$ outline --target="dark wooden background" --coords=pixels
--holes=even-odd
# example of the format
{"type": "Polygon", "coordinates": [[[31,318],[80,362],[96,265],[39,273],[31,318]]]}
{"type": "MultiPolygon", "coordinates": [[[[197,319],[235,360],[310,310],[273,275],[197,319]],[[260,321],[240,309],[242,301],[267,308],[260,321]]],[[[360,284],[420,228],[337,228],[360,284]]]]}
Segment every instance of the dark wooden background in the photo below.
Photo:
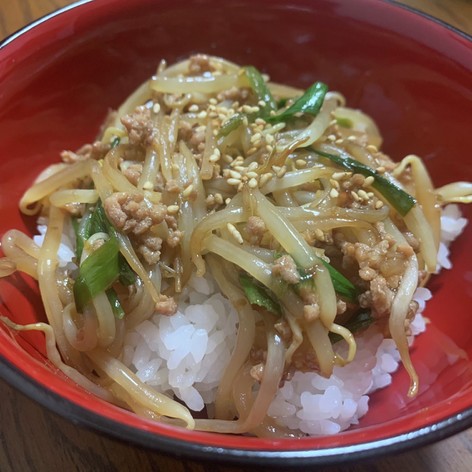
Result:
{"type": "MultiPolygon", "coordinates": [[[[162,456],[127,445],[76,426],[45,409],[0,380],[0,472],[61,471],[120,471],[226,472],[239,472],[246,469],[235,467],[224,467],[213,464],[197,464],[162,456]]],[[[443,472],[463,472],[472,471],[472,429],[443,441],[411,452],[344,467],[321,469],[317,471],[378,472],[422,472],[426,471],[443,472]]],[[[34,19],[73,2],[69,0],[0,0],[0,39],[15,31],[34,19]]],[[[424,11],[445,21],[468,33],[472,34],[472,0],[404,0],[400,2],[424,11]]]]}

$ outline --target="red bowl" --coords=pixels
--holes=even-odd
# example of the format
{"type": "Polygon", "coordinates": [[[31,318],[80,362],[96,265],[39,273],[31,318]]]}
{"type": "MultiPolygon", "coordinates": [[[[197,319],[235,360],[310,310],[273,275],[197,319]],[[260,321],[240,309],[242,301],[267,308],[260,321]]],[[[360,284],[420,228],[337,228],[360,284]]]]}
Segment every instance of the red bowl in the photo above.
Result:
{"type": "MultiPolygon", "coordinates": [[[[472,39],[438,22],[390,2],[375,0],[232,0],[102,0],[98,2],[83,1],[40,20],[7,39],[0,47],[0,234],[13,227],[32,232],[35,222],[20,215],[16,202],[45,164],[57,161],[61,149],[73,149],[92,140],[108,109],[117,106],[139,83],[152,74],[161,57],[171,62],[198,51],[218,55],[243,64],[254,64],[278,81],[304,87],[319,79],[345,94],[349,104],[373,115],[385,137],[384,149],[396,160],[411,152],[423,156],[437,186],[455,180],[472,180],[469,137],[472,112],[472,39]]],[[[411,355],[424,385],[415,400],[406,399],[408,379],[403,369],[395,374],[392,386],[371,396],[371,408],[358,427],[337,435],[295,440],[273,440],[195,432],[148,421],[91,396],[52,368],[45,359],[43,337],[37,333],[15,334],[0,325],[0,375],[19,389],[52,410],[80,424],[146,448],[190,458],[263,465],[302,466],[359,459],[423,445],[472,426],[472,362],[464,359],[450,365],[451,355],[456,348],[472,354],[472,333],[469,309],[472,298],[472,257],[467,245],[472,232],[471,225],[453,246],[453,268],[430,281],[434,296],[425,313],[433,322],[417,341],[411,355]]],[[[17,276],[0,280],[0,312],[21,324],[44,319],[36,285],[26,277],[17,276]]]]}

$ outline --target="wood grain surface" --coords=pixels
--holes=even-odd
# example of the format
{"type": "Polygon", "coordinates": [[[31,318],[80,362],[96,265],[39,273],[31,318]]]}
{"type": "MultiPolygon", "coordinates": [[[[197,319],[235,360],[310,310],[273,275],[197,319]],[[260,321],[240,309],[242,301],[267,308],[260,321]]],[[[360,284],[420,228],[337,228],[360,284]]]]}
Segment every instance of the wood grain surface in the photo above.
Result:
{"type": "MultiPolygon", "coordinates": [[[[163,456],[136,448],[79,427],[46,410],[0,380],[0,472],[85,471],[120,471],[227,472],[239,472],[247,469],[220,466],[213,464],[197,464],[163,456]]],[[[472,471],[472,430],[468,430],[453,437],[427,447],[407,453],[338,468],[321,468],[316,471],[379,472],[423,472],[427,471],[442,472],[463,472],[472,471]]],[[[7,36],[31,21],[73,2],[69,0],[0,0],[0,39],[7,36]]],[[[472,35],[472,0],[402,0],[401,2],[438,18],[472,35]]]]}

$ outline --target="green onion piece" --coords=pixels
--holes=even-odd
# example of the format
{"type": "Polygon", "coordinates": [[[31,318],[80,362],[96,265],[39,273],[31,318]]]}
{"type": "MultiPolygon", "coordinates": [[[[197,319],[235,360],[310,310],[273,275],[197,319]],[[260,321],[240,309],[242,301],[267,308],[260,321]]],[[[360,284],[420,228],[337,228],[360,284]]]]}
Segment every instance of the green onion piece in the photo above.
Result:
{"type": "Polygon", "coordinates": [[[111,147],[112,149],[116,147],[120,144],[121,138],[119,137],[114,137],[111,142],[111,147]]]}
{"type": "MultiPolygon", "coordinates": [[[[332,281],[335,292],[344,297],[350,301],[356,302],[357,300],[358,292],[355,286],[343,275],[329,263],[324,260],[320,258],[319,259],[328,271],[332,281]]],[[[300,283],[303,284],[309,282],[313,277],[313,273],[308,273],[299,267],[297,269],[300,275],[300,283]]]]}
{"type": "Polygon", "coordinates": [[[96,295],[110,288],[119,276],[120,270],[118,255],[119,253],[119,245],[117,240],[112,237],[96,250],[88,256],[79,268],[79,274],[75,282],[73,291],[77,310],[81,313],[85,305],[91,301],[96,295]]]}
{"type": "Polygon", "coordinates": [[[354,124],[353,125],[353,121],[348,118],[340,117],[339,116],[336,120],[337,124],[342,127],[352,129],[354,124]]]}
{"type": "Polygon", "coordinates": [[[115,290],[111,288],[106,291],[106,293],[107,297],[112,309],[114,315],[117,319],[121,319],[125,316],[125,312],[119,300],[115,290]]]}
{"type": "Polygon", "coordinates": [[[265,105],[263,109],[262,115],[268,115],[272,111],[277,111],[277,105],[261,73],[253,66],[244,66],[243,69],[249,81],[251,87],[255,93],[259,101],[264,101],[265,105]]]}
{"type": "MultiPolygon", "coordinates": [[[[370,312],[360,311],[355,315],[344,325],[351,333],[355,333],[360,331],[370,326],[374,322],[374,318],[372,317],[370,312]]],[[[330,332],[329,337],[332,343],[333,344],[342,340],[342,336],[335,333],[330,332]]]]}
{"type": "Polygon", "coordinates": [[[282,315],[282,310],[280,304],[274,299],[269,290],[246,273],[242,273],[239,277],[239,281],[250,304],[259,306],[276,315],[282,315]]]}
{"type": "Polygon", "coordinates": [[[405,216],[415,205],[416,201],[412,196],[402,189],[379,174],[373,169],[349,157],[341,157],[337,155],[327,153],[319,150],[314,150],[317,154],[330,160],[339,166],[349,171],[367,176],[371,176],[375,178],[371,186],[382,194],[401,216],[405,216]]]}
{"type": "Polygon", "coordinates": [[[107,217],[104,209],[101,202],[102,201],[98,201],[94,211],[93,211],[90,224],[90,235],[100,232],[103,232],[113,236],[115,236],[116,231],[109,221],[107,217]]]}
{"type": "Polygon", "coordinates": [[[225,137],[238,128],[244,123],[244,119],[248,116],[242,113],[236,113],[229,118],[222,126],[219,131],[217,137],[225,137]]]}
{"type": "Polygon", "coordinates": [[[288,98],[282,98],[277,101],[277,109],[279,109],[285,107],[288,101],[288,98]]]}
{"type": "Polygon", "coordinates": [[[82,254],[85,242],[91,235],[91,229],[92,215],[93,213],[89,208],[79,222],[77,222],[77,219],[73,219],[73,225],[76,237],[76,251],[77,261],[80,261],[82,254]]]}
{"type": "Polygon", "coordinates": [[[266,118],[266,120],[272,123],[275,123],[288,120],[298,113],[303,113],[315,116],[318,114],[323,104],[328,89],[327,85],[321,82],[316,82],[307,89],[302,96],[297,99],[290,107],[281,113],[266,118]]]}
{"type": "Polygon", "coordinates": [[[335,291],[340,295],[346,298],[351,301],[357,301],[358,292],[356,288],[349,280],[330,264],[324,260],[320,259],[323,264],[327,269],[329,273],[332,280],[335,291]]]}
{"type": "Polygon", "coordinates": [[[121,253],[118,255],[119,269],[120,267],[119,276],[119,280],[122,285],[127,286],[131,285],[135,283],[137,278],[136,274],[129,265],[124,257],[121,253]]]}

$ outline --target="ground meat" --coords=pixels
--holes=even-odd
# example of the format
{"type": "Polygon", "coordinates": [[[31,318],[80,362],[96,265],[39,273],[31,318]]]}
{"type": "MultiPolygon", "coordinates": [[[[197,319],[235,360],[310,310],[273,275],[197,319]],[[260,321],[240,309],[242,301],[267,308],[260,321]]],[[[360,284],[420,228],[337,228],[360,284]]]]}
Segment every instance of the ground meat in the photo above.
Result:
{"type": "Polygon", "coordinates": [[[384,318],[389,316],[394,296],[394,292],[389,287],[385,279],[381,276],[378,276],[370,282],[370,289],[362,294],[359,298],[360,305],[364,308],[371,308],[373,317],[377,319],[384,318]]]}
{"type": "Polygon", "coordinates": [[[196,54],[198,55],[191,56],[189,62],[188,70],[190,75],[202,75],[206,72],[214,72],[214,69],[209,60],[209,56],[202,54],[196,54]]]}
{"type": "Polygon", "coordinates": [[[308,322],[312,322],[318,319],[320,315],[320,309],[319,304],[315,303],[317,304],[306,305],[304,306],[303,311],[303,315],[306,321],[308,322]]]}
{"type": "Polygon", "coordinates": [[[134,194],[123,192],[118,192],[105,199],[104,206],[105,211],[108,217],[114,226],[126,233],[131,233],[135,235],[141,235],[150,229],[150,227],[163,221],[167,214],[167,209],[165,205],[161,204],[155,204],[145,200],[143,195],[138,193],[134,194]]]}
{"type": "Polygon", "coordinates": [[[175,300],[171,297],[161,294],[158,302],[156,303],[155,308],[156,313],[161,314],[166,316],[170,316],[175,314],[177,310],[177,304],[175,300]]]}
{"type": "Polygon", "coordinates": [[[394,297],[394,293],[389,287],[384,277],[378,276],[370,283],[372,301],[372,305],[371,307],[376,314],[381,317],[388,315],[390,313],[391,307],[394,297]]]}
{"type": "Polygon", "coordinates": [[[204,151],[205,145],[206,127],[202,125],[197,124],[192,126],[188,121],[182,120],[180,124],[178,138],[186,142],[190,149],[195,152],[200,153],[204,151]]]}
{"type": "Polygon", "coordinates": [[[129,144],[143,146],[148,146],[152,141],[155,131],[154,123],[151,118],[151,110],[144,106],[138,106],[135,111],[121,118],[122,123],[128,131],[129,144]]]}
{"type": "Polygon", "coordinates": [[[162,239],[148,232],[143,236],[139,238],[137,252],[142,255],[145,261],[150,265],[155,265],[160,259],[162,243],[162,239]]]}
{"type": "Polygon", "coordinates": [[[297,284],[300,280],[300,275],[297,269],[296,263],[291,256],[285,255],[276,260],[272,266],[272,274],[275,276],[281,277],[284,281],[290,284],[297,284]]]}
{"type": "Polygon", "coordinates": [[[142,173],[143,167],[144,166],[140,163],[134,163],[122,168],[122,172],[128,180],[131,183],[136,186],[137,186],[138,183],[142,173]]]}
{"type": "Polygon", "coordinates": [[[101,141],[97,141],[92,144],[87,144],[83,146],[75,152],[69,151],[62,151],[61,156],[62,160],[67,163],[73,163],[84,160],[90,159],[99,160],[104,158],[110,149],[110,145],[101,142],[101,141]]]}
{"type": "Polygon", "coordinates": [[[168,180],[165,184],[165,191],[171,193],[176,193],[176,194],[180,193],[180,188],[176,180],[170,179],[172,180],[168,180]]]}
{"type": "Polygon", "coordinates": [[[250,369],[250,374],[252,378],[259,382],[261,382],[263,377],[264,371],[264,364],[260,363],[255,365],[250,369]]]}
{"type": "Polygon", "coordinates": [[[246,231],[249,243],[253,245],[259,245],[263,236],[267,230],[266,226],[264,222],[260,217],[254,216],[249,216],[246,226],[246,231]]]}
{"type": "Polygon", "coordinates": [[[183,236],[183,233],[179,230],[174,230],[170,229],[169,231],[169,235],[166,240],[167,245],[172,248],[174,248],[178,246],[183,236]]]}

